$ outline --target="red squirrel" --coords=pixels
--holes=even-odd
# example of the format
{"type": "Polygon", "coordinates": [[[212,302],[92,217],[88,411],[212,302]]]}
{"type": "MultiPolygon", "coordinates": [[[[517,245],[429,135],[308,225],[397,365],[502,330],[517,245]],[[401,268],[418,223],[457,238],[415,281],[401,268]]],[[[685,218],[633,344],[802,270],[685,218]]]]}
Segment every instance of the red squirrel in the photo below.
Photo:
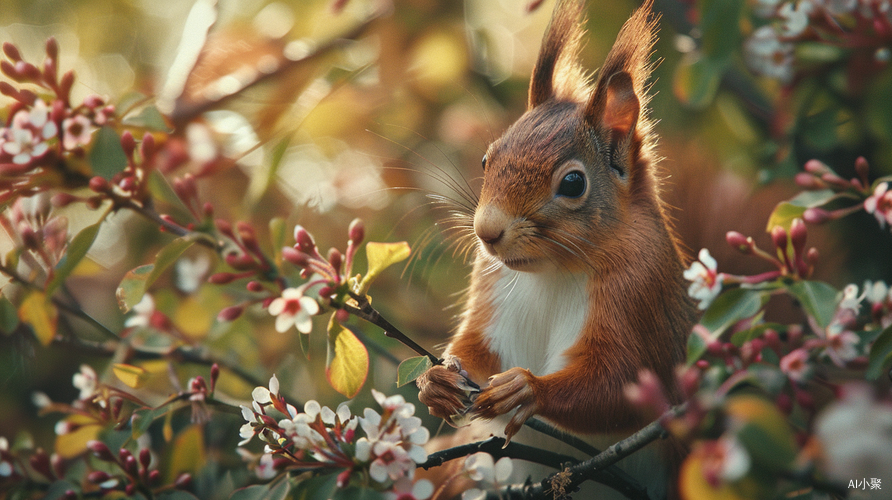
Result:
{"type": "Polygon", "coordinates": [[[558,0],[531,78],[527,111],[485,152],[483,187],[472,219],[477,248],[467,300],[459,327],[446,348],[444,365],[434,366],[418,379],[419,397],[432,414],[446,419],[463,412],[485,420],[507,415],[506,437],[513,437],[528,418],[537,415],[570,432],[584,435],[635,431],[643,421],[623,393],[643,369],[653,371],[677,400],[674,369],[683,362],[686,338],[697,318],[696,307],[686,292],[683,258],[660,194],[660,178],[656,170],[655,135],[648,113],[648,84],[656,25],[649,0],[625,23],[593,83],[577,62],[583,22],[584,1],[558,0]],[[465,382],[464,375],[482,388],[475,396],[465,382]]]}

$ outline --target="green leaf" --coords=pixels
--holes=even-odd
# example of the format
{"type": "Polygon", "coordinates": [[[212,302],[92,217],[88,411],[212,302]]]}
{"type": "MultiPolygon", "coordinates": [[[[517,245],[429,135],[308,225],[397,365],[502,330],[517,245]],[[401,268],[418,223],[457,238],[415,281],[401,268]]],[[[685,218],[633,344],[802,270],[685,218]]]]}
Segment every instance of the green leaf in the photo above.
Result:
{"type": "Polygon", "coordinates": [[[765,230],[769,232],[776,226],[781,226],[789,231],[793,220],[797,218],[801,218],[806,209],[821,206],[831,201],[837,194],[831,190],[827,189],[825,190],[811,191],[805,191],[790,200],[779,203],[775,208],[770,216],[765,230]]]}
{"type": "Polygon", "coordinates": [[[180,490],[175,490],[173,491],[161,493],[154,495],[154,498],[158,500],[198,500],[198,497],[188,492],[180,490]]]}
{"type": "Polygon", "coordinates": [[[689,335],[687,345],[687,365],[691,366],[699,360],[707,350],[707,342],[703,337],[695,332],[691,332],[689,335]]]}
{"type": "Polygon", "coordinates": [[[404,260],[409,257],[411,251],[409,245],[405,242],[390,243],[370,242],[366,246],[366,251],[368,263],[368,270],[359,285],[356,293],[361,294],[365,294],[368,290],[372,282],[388,267],[404,260]]]}
{"type": "Polygon", "coordinates": [[[354,398],[363,385],[368,375],[369,363],[369,357],[367,349],[356,337],[353,333],[342,327],[335,321],[333,316],[328,329],[328,355],[326,369],[326,375],[331,385],[334,389],[348,398],[354,398]]]}
{"type": "Polygon", "coordinates": [[[280,217],[273,217],[269,222],[270,237],[274,259],[278,265],[282,264],[281,259],[281,255],[288,233],[284,219],[280,217]]]}
{"type": "Polygon", "coordinates": [[[133,412],[133,416],[131,421],[132,435],[134,439],[138,438],[147,432],[152,423],[157,419],[168,413],[170,407],[165,405],[157,408],[137,410],[133,412]]]}
{"type": "Polygon", "coordinates": [[[185,213],[190,213],[188,209],[170,185],[166,178],[162,174],[156,170],[152,170],[148,177],[148,189],[153,198],[163,201],[175,207],[178,212],[185,213]]]}
{"type": "Polygon", "coordinates": [[[353,485],[343,489],[338,489],[332,497],[332,500],[382,500],[385,498],[383,493],[367,487],[365,488],[353,485]]]}
{"type": "Polygon", "coordinates": [[[727,65],[692,54],[687,54],[675,69],[673,81],[673,90],[676,97],[683,103],[696,109],[703,109],[712,102],[717,92],[723,74],[727,65]]]}
{"type": "Polygon", "coordinates": [[[7,297],[0,295],[0,331],[6,334],[10,334],[18,327],[19,323],[18,311],[14,305],[9,301],[7,297]]]}
{"type": "Polygon", "coordinates": [[[797,449],[792,431],[787,421],[774,404],[760,397],[751,395],[741,395],[730,398],[724,407],[728,415],[736,421],[730,428],[738,427],[736,436],[741,443],[745,447],[755,463],[777,470],[786,470],[795,458],[797,449]]]}
{"type": "Polygon", "coordinates": [[[86,255],[93,243],[105,218],[104,214],[101,220],[83,229],[76,235],[72,239],[65,253],[55,268],[53,277],[47,286],[46,293],[50,297],[54,292],[70,275],[86,255]]]}
{"type": "Polygon", "coordinates": [[[21,305],[18,312],[20,321],[27,324],[33,329],[35,335],[42,345],[47,346],[51,343],[55,336],[57,324],[57,311],[46,295],[41,291],[32,291],[25,299],[21,305]]]}
{"type": "Polygon", "coordinates": [[[94,174],[109,180],[116,174],[124,170],[127,164],[128,159],[121,145],[121,138],[115,130],[107,126],[101,128],[96,134],[89,155],[89,159],[94,174]]]}
{"type": "Polygon", "coordinates": [[[122,121],[126,125],[134,126],[150,130],[168,133],[172,131],[164,117],[155,106],[145,106],[138,114],[128,116],[122,121]]]}
{"type": "Polygon", "coordinates": [[[828,326],[835,313],[838,300],[837,300],[839,292],[834,288],[826,283],[814,281],[800,281],[788,287],[788,292],[798,299],[807,314],[815,319],[820,326],[824,327],[828,326]]]}
{"type": "Polygon", "coordinates": [[[337,475],[342,471],[338,469],[335,473],[312,477],[299,482],[295,485],[292,497],[293,500],[330,500],[337,490],[337,475]]]}
{"type": "Polygon", "coordinates": [[[870,348],[868,368],[865,375],[868,380],[876,380],[892,362],[892,326],[885,329],[876,339],[870,348]]]}
{"type": "Polygon", "coordinates": [[[433,364],[427,356],[419,356],[415,357],[409,358],[401,362],[398,368],[397,379],[397,384],[399,388],[415,380],[433,366],[433,364]]]}
{"type": "Polygon", "coordinates": [[[255,485],[239,489],[233,492],[229,499],[232,500],[285,500],[291,491],[291,485],[286,476],[282,476],[279,480],[263,485],[255,485]]]}
{"type": "Polygon", "coordinates": [[[116,294],[119,307],[125,313],[131,310],[142,298],[147,290],[167,268],[171,266],[187,249],[193,245],[199,236],[185,236],[172,241],[155,255],[155,263],[141,266],[128,272],[117,289],[116,294]]]}
{"type": "Polygon", "coordinates": [[[699,4],[701,39],[701,52],[711,58],[722,61],[729,60],[739,48],[742,36],[739,27],[744,0],[700,0],[699,4]]]}
{"type": "Polygon", "coordinates": [[[768,295],[764,291],[745,288],[735,288],[722,293],[710,306],[701,319],[701,324],[711,332],[713,338],[717,338],[729,327],[741,320],[756,315],[768,299],[768,295]]]}

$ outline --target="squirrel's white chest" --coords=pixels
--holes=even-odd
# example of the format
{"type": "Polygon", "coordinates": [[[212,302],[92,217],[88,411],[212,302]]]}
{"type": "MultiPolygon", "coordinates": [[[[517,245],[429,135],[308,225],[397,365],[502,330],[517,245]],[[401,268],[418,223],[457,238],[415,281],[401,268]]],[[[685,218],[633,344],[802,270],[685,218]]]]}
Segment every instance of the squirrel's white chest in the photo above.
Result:
{"type": "Polygon", "coordinates": [[[516,366],[526,368],[538,377],[556,372],[566,366],[565,351],[576,343],[584,326],[588,309],[587,276],[564,273],[531,273],[515,272],[503,267],[496,272],[501,273],[491,299],[496,313],[484,333],[490,342],[490,348],[501,358],[503,371],[516,366]]]}

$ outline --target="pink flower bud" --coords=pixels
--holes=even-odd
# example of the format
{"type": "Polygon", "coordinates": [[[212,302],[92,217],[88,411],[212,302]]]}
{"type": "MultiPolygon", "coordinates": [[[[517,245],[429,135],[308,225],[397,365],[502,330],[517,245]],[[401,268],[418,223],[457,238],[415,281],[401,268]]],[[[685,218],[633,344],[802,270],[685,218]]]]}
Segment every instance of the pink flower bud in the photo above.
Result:
{"type": "Polygon", "coordinates": [[[808,264],[813,266],[816,265],[819,257],[819,253],[816,248],[812,247],[813,248],[809,249],[806,255],[806,260],[808,264]]]}
{"type": "Polygon", "coordinates": [[[125,490],[124,490],[126,495],[131,497],[135,495],[136,489],[135,485],[133,483],[129,483],[125,486],[125,490]]]}
{"type": "Polygon", "coordinates": [[[17,81],[20,78],[15,68],[14,64],[4,60],[5,61],[0,61],[0,70],[3,74],[12,79],[17,81]]]}
{"type": "Polygon", "coordinates": [[[346,469],[338,475],[336,480],[338,488],[345,488],[349,483],[352,471],[352,469],[346,469]]]}
{"type": "Polygon", "coordinates": [[[0,94],[5,95],[14,99],[17,99],[19,94],[17,90],[9,83],[4,81],[0,81],[0,94]]]}
{"type": "Polygon", "coordinates": [[[241,316],[245,309],[241,306],[231,306],[221,310],[217,317],[219,321],[223,321],[228,322],[233,321],[237,319],[241,316]]]}
{"type": "Polygon", "coordinates": [[[251,281],[247,283],[246,288],[248,291],[256,293],[264,290],[264,288],[262,284],[256,281],[251,281]]]}
{"type": "Polygon", "coordinates": [[[63,74],[60,84],[60,90],[58,96],[63,99],[67,100],[74,83],[75,77],[74,71],[70,70],[63,74]]]}
{"type": "Polygon", "coordinates": [[[303,252],[294,248],[290,247],[284,247],[282,250],[282,255],[285,260],[299,267],[303,268],[307,266],[309,262],[310,256],[303,252]]]}
{"type": "Polygon", "coordinates": [[[191,474],[187,473],[181,473],[177,478],[175,482],[176,488],[181,489],[186,489],[190,487],[192,482],[192,478],[191,474]]]}
{"type": "Polygon", "coordinates": [[[4,53],[11,61],[16,62],[20,61],[22,59],[19,51],[16,46],[9,42],[3,42],[2,49],[4,53]]]}
{"type": "Polygon", "coordinates": [[[740,233],[735,231],[729,231],[726,235],[726,240],[728,244],[744,254],[751,254],[753,251],[754,243],[751,237],[747,237],[740,233]]]}
{"type": "Polygon", "coordinates": [[[822,175],[826,173],[830,173],[831,171],[829,167],[820,161],[815,159],[813,159],[806,162],[804,166],[805,170],[816,175],[822,175]]]}
{"type": "MultiPolygon", "coordinates": [[[[136,190],[138,186],[136,179],[132,176],[127,176],[122,179],[118,182],[118,186],[125,191],[131,192],[136,190]]],[[[172,220],[168,215],[168,219],[172,222],[172,220]]]]}
{"type": "Polygon", "coordinates": [[[775,226],[771,231],[772,240],[777,249],[783,252],[785,251],[788,243],[786,230],[781,226],[775,226]]]}
{"type": "Polygon", "coordinates": [[[108,480],[112,476],[103,471],[93,471],[87,475],[88,482],[95,484],[99,484],[104,482],[108,480]]]}
{"type": "Polygon", "coordinates": [[[129,454],[123,462],[123,470],[128,474],[132,476],[137,476],[139,471],[138,470],[138,466],[136,458],[129,454]]]}
{"type": "Polygon", "coordinates": [[[38,448],[34,454],[29,457],[29,463],[34,470],[49,479],[55,479],[50,465],[49,455],[42,449],[38,448]]]}
{"type": "Polygon", "coordinates": [[[41,75],[40,70],[34,65],[30,63],[23,61],[18,61],[15,65],[16,72],[19,74],[20,78],[30,81],[35,81],[40,79],[41,75]]]}
{"type": "Polygon", "coordinates": [[[118,419],[121,413],[122,408],[123,410],[124,400],[122,399],[116,399],[113,405],[112,410],[112,415],[114,419],[118,419]]]}
{"type": "Polygon", "coordinates": [[[223,219],[217,219],[213,222],[215,226],[219,232],[227,236],[233,236],[231,224],[227,221],[223,219]]]}
{"type": "Polygon", "coordinates": [[[704,370],[708,369],[710,365],[708,361],[706,360],[701,359],[696,362],[695,365],[698,369],[703,370],[704,370]]]}
{"type": "Polygon", "coordinates": [[[53,453],[50,458],[52,469],[55,477],[60,478],[64,477],[67,470],[66,464],[64,459],[59,455],[57,453],[53,453]]]}
{"type": "Polygon", "coordinates": [[[205,218],[208,219],[212,218],[214,215],[214,210],[213,205],[209,202],[205,202],[202,208],[202,212],[205,218]]]}
{"type": "Polygon", "coordinates": [[[152,134],[147,132],[143,136],[140,146],[140,155],[143,160],[148,160],[154,155],[155,151],[155,140],[152,134]]]}
{"type": "Polygon", "coordinates": [[[150,484],[158,484],[161,480],[161,475],[159,471],[157,470],[153,470],[149,472],[148,476],[148,480],[150,484]]]}
{"type": "Polygon", "coordinates": [[[256,268],[256,263],[249,255],[241,254],[231,253],[225,256],[225,261],[227,264],[235,269],[244,271],[256,268]]]}
{"type": "Polygon", "coordinates": [[[213,274],[208,277],[207,282],[213,284],[221,285],[230,283],[238,278],[239,276],[233,273],[223,272],[213,274]]]}
{"type": "Polygon", "coordinates": [[[341,324],[342,324],[346,323],[349,319],[349,315],[350,316],[349,312],[343,309],[338,309],[335,314],[336,321],[341,324]]]}
{"type": "Polygon", "coordinates": [[[856,159],[855,164],[855,170],[858,175],[863,179],[867,179],[869,172],[869,165],[867,160],[862,155],[856,159]]]}
{"type": "Polygon", "coordinates": [[[116,460],[114,456],[106,444],[100,441],[96,440],[92,440],[87,442],[87,448],[99,459],[103,461],[114,461],[116,460]]]}
{"type": "Polygon", "coordinates": [[[336,272],[340,272],[341,267],[343,260],[342,255],[339,250],[335,248],[331,248],[328,253],[327,258],[329,262],[336,272]]]}
{"type": "Polygon", "coordinates": [[[796,256],[801,256],[804,249],[807,236],[807,229],[805,224],[802,219],[797,218],[792,221],[790,232],[790,239],[796,256]]]}
{"type": "Polygon", "coordinates": [[[806,189],[822,189],[827,186],[824,182],[810,173],[804,172],[798,172],[794,177],[796,184],[806,189]]]}
{"type": "Polygon", "coordinates": [[[54,37],[49,37],[46,42],[45,48],[47,56],[51,59],[54,60],[58,59],[59,51],[59,45],[57,41],[54,37]]]}
{"type": "Polygon", "coordinates": [[[44,59],[43,76],[44,81],[50,84],[54,84],[57,72],[56,64],[54,60],[50,58],[44,59]]]}
{"type": "Polygon", "coordinates": [[[132,158],[134,152],[136,147],[136,143],[132,134],[129,130],[122,133],[121,138],[121,144],[127,157],[132,158]]]}
{"type": "Polygon", "coordinates": [[[83,104],[90,109],[94,109],[100,107],[104,105],[104,100],[99,96],[95,94],[90,94],[84,99],[83,104]]]}
{"type": "Polygon", "coordinates": [[[109,189],[108,181],[102,177],[98,176],[95,176],[89,180],[89,188],[93,191],[99,193],[106,193],[109,189]]]}
{"type": "Polygon", "coordinates": [[[213,391],[220,374],[220,369],[218,364],[214,363],[210,370],[210,387],[211,391],[213,391]]]}
{"type": "Polygon", "coordinates": [[[316,245],[311,235],[302,226],[298,225],[294,227],[294,238],[296,242],[295,246],[306,253],[311,254],[314,250],[316,245]]]}
{"type": "Polygon", "coordinates": [[[77,495],[74,491],[69,489],[65,491],[62,497],[62,500],[77,500],[78,496],[77,495]]]}
{"type": "Polygon", "coordinates": [[[144,469],[148,469],[151,461],[151,451],[147,448],[142,448],[139,453],[139,460],[140,464],[144,469]]]}
{"type": "Polygon", "coordinates": [[[357,218],[352,221],[348,228],[348,236],[351,242],[355,245],[359,245],[363,241],[364,237],[364,224],[361,219],[357,218]]]}

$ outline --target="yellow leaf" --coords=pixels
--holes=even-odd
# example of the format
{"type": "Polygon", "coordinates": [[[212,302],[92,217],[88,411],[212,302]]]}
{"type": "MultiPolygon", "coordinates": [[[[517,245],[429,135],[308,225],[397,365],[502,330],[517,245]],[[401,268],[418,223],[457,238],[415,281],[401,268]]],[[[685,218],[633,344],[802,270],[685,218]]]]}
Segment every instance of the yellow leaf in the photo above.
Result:
{"type": "Polygon", "coordinates": [[[173,482],[179,474],[186,472],[190,473],[194,475],[205,465],[206,459],[203,426],[197,424],[193,424],[178,434],[173,444],[170,448],[171,452],[168,463],[169,467],[166,477],[168,482],[173,482]]]}
{"type": "Polygon", "coordinates": [[[365,294],[374,280],[382,272],[388,267],[404,260],[409,257],[411,251],[409,245],[405,242],[389,243],[371,242],[366,245],[366,251],[368,263],[368,271],[360,283],[356,292],[360,294],[365,294]]]}
{"type": "Polygon", "coordinates": [[[715,466],[709,461],[714,460],[703,443],[698,443],[682,464],[679,476],[679,486],[681,497],[685,500],[744,500],[761,497],[759,495],[753,496],[752,494],[759,491],[758,484],[750,478],[746,477],[734,483],[728,483],[722,482],[715,487],[706,480],[705,466],[715,466]]]}
{"type": "Polygon", "coordinates": [[[182,301],[175,313],[174,322],[181,331],[188,337],[193,340],[203,340],[207,335],[213,323],[215,316],[208,311],[194,296],[189,296],[182,301]]]}
{"type": "Polygon", "coordinates": [[[341,327],[332,317],[329,327],[329,338],[328,361],[326,371],[327,378],[334,389],[348,398],[353,398],[363,386],[368,374],[369,364],[368,352],[364,345],[348,330],[341,327]]]}
{"type": "Polygon", "coordinates": [[[55,451],[64,459],[70,459],[76,457],[86,451],[86,443],[97,438],[103,426],[98,425],[96,420],[88,416],[75,414],[70,416],[63,420],[67,425],[76,426],[73,431],[56,436],[55,451]]]}
{"type": "Polygon", "coordinates": [[[113,371],[119,380],[129,387],[137,389],[143,386],[149,377],[149,372],[140,367],[126,364],[119,364],[113,364],[113,371]]]}
{"type": "Polygon", "coordinates": [[[24,300],[19,309],[19,317],[21,321],[30,325],[41,344],[45,346],[49,345],[55,336],[57,324],[57,311],[43,292],[37,291],[33,291],[24,300]]]}

